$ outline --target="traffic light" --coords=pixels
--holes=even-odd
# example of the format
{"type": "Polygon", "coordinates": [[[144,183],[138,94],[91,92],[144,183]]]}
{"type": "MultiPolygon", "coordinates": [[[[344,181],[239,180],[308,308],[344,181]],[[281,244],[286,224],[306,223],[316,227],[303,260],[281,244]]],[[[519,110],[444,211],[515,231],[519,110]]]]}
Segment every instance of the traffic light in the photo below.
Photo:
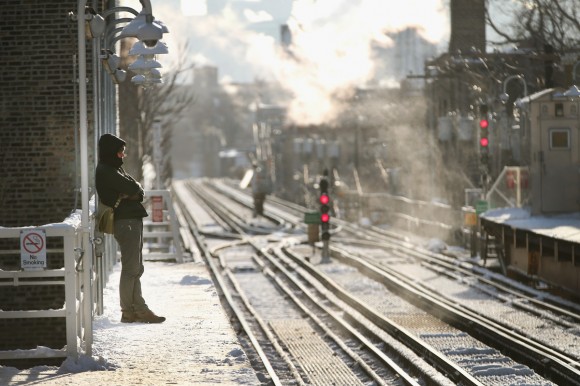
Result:
{"type": "Polygon", "coordinates": [[[482,166],[487,167],[489,162],[489,128],[488,109],[487,105],[480,105],[479,110],[479,131],[480,135],[479,142],[480,164],[482,166]]]}
{"type": "Polygon", "coordinates": [[[320,189],[319,201],[320,205],[321,237],[323,241],[330,239],[329,227],[330,215],[330,198],[328,192],[329,183],[327,177],[328,173],[326,169],[319,183],[320,189]]]}

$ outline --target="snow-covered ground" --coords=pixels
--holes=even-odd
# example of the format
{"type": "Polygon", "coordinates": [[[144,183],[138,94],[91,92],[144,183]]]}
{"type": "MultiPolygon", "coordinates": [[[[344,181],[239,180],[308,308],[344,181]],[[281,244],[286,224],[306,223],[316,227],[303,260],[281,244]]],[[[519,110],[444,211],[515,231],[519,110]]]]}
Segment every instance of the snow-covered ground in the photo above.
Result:
{"type": "Polygon", "coordinates": [[[0,367],[0,385],[7,386],[32,384],[55,385],[160,385],[164,384],[185,385],[233,384],[240,385],[260,385],[258,379],[238,341],[225,312],[220,304],[218,295],[205,265],[196,263],[145,262],[145,275],[142,279],[144,297],[153,311],[168,318],[163,324],[120,324],[118,288],[120,264],[116,266],[104,291],[105,305],[103,315],[95,318],[93,352],[91,356],[83,356],[77,361],[68,358],[60,367],[40,366],[25,370],[8,367],[0,367]]]}
{"type": "MultiPolygon", "coordinates": [[[[153,311],[168,318],[164,324],[120,324],[118,292],[120,264],[116,266],[104,291],[105,301],[104,314],[95,318],[93,352],[91,356],[83,356],[76,361],[69,359],[60,367],[41,366],[25,370],[8,367],[0,367],[0,385],[25,385],[29,384],[60,385],[151,385],[167,384],[188,385],[218,384],[259,385],[259,380],[242,349],[223,309],[207,268],[203,264],[190,262],[182,264],[155,262],[146,262],[145,274],[142,279],[144,296],[153,311]]],[[[532,217],[523,209],[499,209],[486,212],[485,217],[516,226],[565,238],[580,232],[580,216],[554,217],[532,217]]],[[[436,252],[451,248],[440,241],[433,239],[422,245],[436,252]]]]}

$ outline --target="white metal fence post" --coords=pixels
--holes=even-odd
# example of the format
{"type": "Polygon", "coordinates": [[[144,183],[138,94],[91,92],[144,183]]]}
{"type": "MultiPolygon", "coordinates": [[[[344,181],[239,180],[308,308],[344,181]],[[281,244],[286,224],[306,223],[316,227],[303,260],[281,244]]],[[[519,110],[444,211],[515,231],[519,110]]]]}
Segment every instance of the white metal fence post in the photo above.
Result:
{"type": "Polygon", "coordinates": [[[65,289],[66,328],[67,346],[67,356],[77,358],[79,354],[77,340],[78,321],[77,308],[77,298],[76,293],[77,285],[76,280],[77,276],[76,271],[76,259],[75,252],[77,237],[73,228],[71,231],[66,233],[63,238],[64,244],[65,289]]]}

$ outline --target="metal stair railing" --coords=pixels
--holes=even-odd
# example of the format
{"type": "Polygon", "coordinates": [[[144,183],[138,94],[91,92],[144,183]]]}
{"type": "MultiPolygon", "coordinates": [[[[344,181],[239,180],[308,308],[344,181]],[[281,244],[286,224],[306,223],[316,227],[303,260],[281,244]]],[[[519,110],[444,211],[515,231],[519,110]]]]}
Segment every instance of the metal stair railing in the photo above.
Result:
{"type": "MultiPolygon", "coordinates": [[[[528,201],[529,169],[528,167],[505,166],[492,186],[486,194],[486,200],[491,204],[494,197],[499,197],[500,201],[510,207],[515,207],[520,208],[528,201]],[[501,187],[502,182],[507,186],[501,187]]],[[[493,205],[493,207],[501,207],[501,203],[500,205],[493,205]]]]}
{"type": "Polygon", "coordinates": [[[144,246],[150,249],[149,253],[144,253],[144,260],[165,260],[174,259],[179,263],[183,263],[183,252],[181,243],[180,226],[173,204],[171,195],[169,190],[147,190],[144,195],[149,198],[149,202],[150,206],[149,211],[150,215],[144,219],[144,229],[143,234],[144,246]],[[161,203],[163,208],[156,208],[157,203],[161,203]],[[157,200],[154,198],[162,198],[157,200]]]}

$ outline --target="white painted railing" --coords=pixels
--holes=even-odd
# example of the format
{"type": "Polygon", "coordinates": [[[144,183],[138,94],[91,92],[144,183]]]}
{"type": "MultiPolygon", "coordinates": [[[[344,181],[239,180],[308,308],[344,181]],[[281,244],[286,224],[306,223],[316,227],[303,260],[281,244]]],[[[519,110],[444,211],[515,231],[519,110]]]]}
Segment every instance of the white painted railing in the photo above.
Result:
{"type": "MultiPolygon", "coordinates": [[[[0,308],[0,319],[41,318],[66,318],[66,345],[61,348],[38,347],[33,349],[0,350],[0,359],[27,359],[69,357],[77,359],[81,353],[91,355],[93,318],[103,313],[103,290],[117,261],[117,245],[112,235],[105,235],[95,231],[93,215],[95,207],[95,197],[89,202],[89,215],[91,226],[93,231],[91,245],[84,247],[81,223],[81,211],[77,211],[61,223],[49,224],[37,227],[0,227],[0,239],[13,239],[23,245],[21,234],[35,230],[40,234],[44,234],[47,239],[62,238],[62,248],[48,250],[51,256],[46,256],[46,261],[43,267],[25,268],[10,271],[0,270],[0,287],[19,286],[64,285],[65,301],[63,308],[46,310],[4,310],[0,308]],[[57,269],[47,269],[48,261],[55,254],[62,254],[65,267],[57,269]],[[92,252],[94,247],[94,266],[86,267],[82,264],[85,251],[92,252]]],[[[173,207],[171,196],[168,190],[146,191],[146,197],[162,197],[161,221],[153,221],[153,208],[149,208],[150,216],[144,220],[144,238],[156,240],[155,247],[161,246],[166,249],[155,254],[148,252],[148,257],[156,259],[170,258],[183,263],[179,221],[173,207]]],[[[23,256],[22,245],[19,250],[0,250],[0,256],[16,259],[23,256]]]]}
{"type": "Polygon", "coordinates": [[[92,283],[86,283],[84,277],[83,270],[93,268],[83,266],[83,253],[80,210],[70,216],[61,223],[51,224],[35,227],[0,227],[0,239],[14,239],[19,241],[20,250],[0,251],[3,256],[16,255],[22,257],[24,243],[21,239],[21,233],[36,230],[46,235],[46,239],[53,238],[62,238],[62,249],[49,249],[50,255],[46,257],[48,261],[55,253],[62,253],[64,257],[64,268],[57,269],[35,268],[36,270],[25,269],[12,271],[0,270],[0,287],[13,286],[64,285],[65,299],[64,307],[60,309],[38,310],[0,310],[0,319],[25,318],[43,318],[52,317],[66,319],[66,345],[61,348],[54,348],[38,347],[34,349],[0,351],[0,359],[19,359],[69,357],[78,358],[79,354],[90,349],[92,342],[86,341],[84,337],[91,334],[84,334],[88,330],[92,330],[92,314],[86,312],[87,308],[92,310],[92,283]]]}
{"type": "Polygon", "coordinates": [[[183,252],[181,244],[180,225],[173,206],[171,194],[169,190],[146,190],[145,195],[148,199],[149,208],[147,208],[149,216],[144,219],[144,230],[143,234],[144,248],[147,249],[144,253],[144,260],[175,260],[181,264],[183,261],[183,252]]]}
{"type": "Polygon", "coordinates": [[[486,195],[486,200],[491,204],[490,207],[514,207],[519,208],[529,203],[530,195],[529,167],[505,166],[502,171],[486,195]]]}

